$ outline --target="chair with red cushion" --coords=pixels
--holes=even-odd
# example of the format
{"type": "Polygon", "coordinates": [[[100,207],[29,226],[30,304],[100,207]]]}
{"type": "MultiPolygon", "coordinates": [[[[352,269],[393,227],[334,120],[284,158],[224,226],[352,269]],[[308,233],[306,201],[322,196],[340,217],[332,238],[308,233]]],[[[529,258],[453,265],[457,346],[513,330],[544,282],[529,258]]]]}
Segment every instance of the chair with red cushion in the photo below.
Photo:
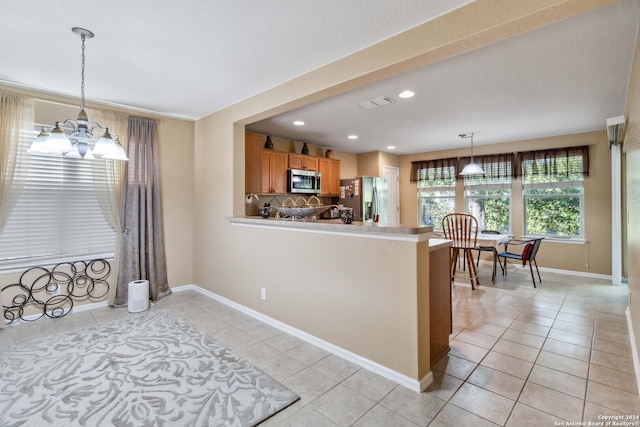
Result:
{"type": "Polygon", "coordinates": [[[541,282],[541,278],[535,258],[537,254],[542,241],[544,237],[537,238],[526,240],[513,239],[505,244],[505,251],[497,255],[504,259],[504,264],[503,275],[506,275],[507,269],[507,258],[521,261],[524,267],[528,261],[534,288],[536,287],[536,284],[533,272],[532,263],[535,265],[540,284],[541,282]],[[522,248],[522,253],[509,252],[509,246],[514,246],[519,244],[522,248]]]}

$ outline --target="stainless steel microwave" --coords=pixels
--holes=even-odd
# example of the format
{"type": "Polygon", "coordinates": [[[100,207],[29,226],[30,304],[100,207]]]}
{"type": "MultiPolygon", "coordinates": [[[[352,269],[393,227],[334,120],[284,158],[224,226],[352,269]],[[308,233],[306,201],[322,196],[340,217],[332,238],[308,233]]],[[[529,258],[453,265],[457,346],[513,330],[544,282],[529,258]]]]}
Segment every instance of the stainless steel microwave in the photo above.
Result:
{"type": "Polygon", "coordinates": [[[321,175],[320,172],[295,169],[288,169],[288,188],[290,193],[299,193],[316,194],[320,192],[321,175]]]}

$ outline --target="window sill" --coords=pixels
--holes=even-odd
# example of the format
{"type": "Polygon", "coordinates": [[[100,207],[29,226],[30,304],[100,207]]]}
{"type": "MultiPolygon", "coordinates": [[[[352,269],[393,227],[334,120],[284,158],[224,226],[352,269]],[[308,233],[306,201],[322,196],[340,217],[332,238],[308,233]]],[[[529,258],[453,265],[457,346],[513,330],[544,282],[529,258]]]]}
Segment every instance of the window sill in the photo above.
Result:
{"type": "Polygon", "coordinates": [[[32,268],[42,268],[50,270],[57,265],[81,262],[88,262],[95,259],[104,259],[110,262],[113,262],[114,254],[112,251],[111,253],[95,254],[92,255],[88,254],[84,256],[80,255],[74,256],[47,258],[13,260],[0,261],[0,275],[11,274],[21,274],[32,268]]]}
{"type": "Polygon", "coordinates": [[[583,238],[572,238],[560,237],[538,236],[523,236],[519,239],[524,240],[531,239],[540,237],[544,237],[544,242],[547,243],[577,244],[578,245],[587,243],[587,240],[583,238]]]}

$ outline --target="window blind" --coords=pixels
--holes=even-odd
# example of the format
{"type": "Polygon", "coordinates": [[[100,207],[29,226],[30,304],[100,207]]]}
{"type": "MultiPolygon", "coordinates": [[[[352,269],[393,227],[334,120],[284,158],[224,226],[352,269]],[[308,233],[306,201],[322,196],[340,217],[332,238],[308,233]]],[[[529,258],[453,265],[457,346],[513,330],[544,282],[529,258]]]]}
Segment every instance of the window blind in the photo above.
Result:
{"type": "Polygon", "coordinates": [[[105,179],[103,160],[92,161],[66,158],[30,155],[27,151],[36,132],[31,135],[26,135],[21,142],[19,154],[22,167],[17,171],[23,183],[23,188],[14,207],[11,211],[4,230],[0,236],[0,268],[6,269],[37,265],[45,265],[61,262],[113,256],[115,246],[116,232],[106,220],[96,195],[94,180],[105,179]]]}
{"type": "MultiPolygon", "coordinates": [[[[501,181],[509,182],[512,176],[513,166],[515,159],[515,153],[500,153],[498,154],[492,154],[488,155],[474,156],[474,162],[478,164],[482,167],[484,174],[479,176],[471,176],[471,179],[475,178],[480,179],[480,178],[488,182],[494,182],[501,181]]],[[[471,159],[470,157],[464,157],[459,159],[459,170],[461,170],[470,163],[471,159]]]]}
{"type": "Polygon", "coordinates": [[[521,176],[528,175],[563,176],[580,175],[585,176],[589,175],[589,146],[579,146],[577,147],[569,147],[541,150],[522,152],[518,153],[517,168],[516,175],[521,176]],[[525,164],[531,166],[525,168],[525,164]]]}
{"type": "Polygon", "coordinates": [[[440,159],[417,161],[412,162],[412,166],[410,178],[411,182],[422,182],[438,180],[448,180],[456,177],[457,174],[458,158],[447,158],[445,159],[440,159]]]}

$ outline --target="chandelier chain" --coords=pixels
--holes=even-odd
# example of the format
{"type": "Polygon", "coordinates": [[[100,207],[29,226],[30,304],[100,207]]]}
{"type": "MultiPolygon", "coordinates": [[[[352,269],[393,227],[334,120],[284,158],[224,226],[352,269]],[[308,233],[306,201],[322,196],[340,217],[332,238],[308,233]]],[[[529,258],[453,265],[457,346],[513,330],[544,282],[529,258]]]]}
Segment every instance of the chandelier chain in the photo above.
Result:
{"type": "Polygon", "coordinates": [[[81,110],[85,110],[85,36],[83,33],[81,36],[81,110]]]}

